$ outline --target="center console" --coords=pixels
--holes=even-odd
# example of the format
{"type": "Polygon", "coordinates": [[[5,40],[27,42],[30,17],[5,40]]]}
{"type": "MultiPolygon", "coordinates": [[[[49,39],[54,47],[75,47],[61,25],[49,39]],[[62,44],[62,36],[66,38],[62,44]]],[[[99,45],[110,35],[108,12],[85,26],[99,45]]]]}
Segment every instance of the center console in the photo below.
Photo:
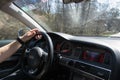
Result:
{"type": "Polygon", "coordinates": [[[60,64],[61,64],[71,69],[72,72],[74,72],[73,77],[73,79],[71,80],[109,80],[111,72],[111,71],[112,70],[108,69],[94,65],[80,61],[69,59],[70,58],[61,57],[60,64]]]}
{"type": "Polygon", "coordinates": [[[69,45],[66,46],[64,43],[64,47],[61,48],[61,53],[59,55],[59,63],[64,66],[68,67],[73,73],[72,76],[72,80],[110,80],[111,72],[112,56],[110,51],[109,50],[102,47],[98,46],[97,47],[93,45],[92,46],[87,44],[88,45],[83,44],[79,44],[81,45],[74,43],[70,44],[69,42],[69,45]],[[72,46],[70,47],[68,49],[68,46],[72,46]]]}

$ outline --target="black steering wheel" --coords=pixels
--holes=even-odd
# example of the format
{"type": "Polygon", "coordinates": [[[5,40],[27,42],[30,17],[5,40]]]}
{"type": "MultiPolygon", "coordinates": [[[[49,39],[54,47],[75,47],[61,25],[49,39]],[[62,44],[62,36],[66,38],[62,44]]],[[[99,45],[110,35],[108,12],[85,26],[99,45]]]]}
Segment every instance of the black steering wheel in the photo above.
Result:
{"type": "MultiPolygon", "coordinates": [[[[29,48],[29,51],[25,51],[25,53],[22,57],[24,61],[22,63],[22,69],[24,73],[31,77],[35,79],[41,79],[43,75],[47,72],[53,60],[53,44],[51,39],[47,33],[41,32],[41,35],[45,38],[48,48],[47,52],[43,51],[45,50],[40,47],[35,46],[31,48],[29,48]]],[[[28,44],[31,42],[26,43],[28,44]]]]}

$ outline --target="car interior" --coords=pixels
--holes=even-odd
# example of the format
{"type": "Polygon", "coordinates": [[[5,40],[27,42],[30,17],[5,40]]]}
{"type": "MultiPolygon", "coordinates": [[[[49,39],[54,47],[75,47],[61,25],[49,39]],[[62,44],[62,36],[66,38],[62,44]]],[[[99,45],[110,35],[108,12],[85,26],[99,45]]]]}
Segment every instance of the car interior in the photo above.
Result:
{"type": "MultiPolygon", "coordinates": [[[[0,0],[0,10],[17,19],[31,29],[36,28],[40,30],[43,37],[39,40],[36,40],[34,37],[19,49],[15,54],[5,61],[1,63],[0,64],[0,76],[1,80],[119,80],[120,72],[120,41],[119,37],[103,37],[83,36],[77,36],[60,32],[48,31],[42,26],[38,23],[30,16],[22,10],[15,4],[14,0],[0,0]],[[25,76],[27,78],[23,79],[19,79],[25,76]],[[19,73],[23,74],[21,75],[23,76],[18,76],[19,73]]],[[[63,1],[64,4],[75,3],[80,3],[85,0],[64,0],[63,1]]],[[[0,40],[0,47],[1,47],[13,41],[14,40],[0,40]]],[[[21,35],[20,30],[17,34],[21,35]]],[[[86,0],[86,1],[90,1],[88,0],[86,0]]]]}

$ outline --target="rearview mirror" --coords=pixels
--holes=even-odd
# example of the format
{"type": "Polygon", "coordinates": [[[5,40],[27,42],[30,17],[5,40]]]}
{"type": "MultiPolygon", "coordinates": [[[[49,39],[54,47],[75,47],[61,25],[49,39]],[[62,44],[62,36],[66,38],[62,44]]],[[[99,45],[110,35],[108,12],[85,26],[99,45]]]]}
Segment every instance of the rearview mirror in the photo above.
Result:
{"type": "Polygon", "coordinates": [[[88,0],[63,0],[63,3],[66,4],[74,2],[75,3],[79,3],[83,1],[90,1],[88,0]]]}

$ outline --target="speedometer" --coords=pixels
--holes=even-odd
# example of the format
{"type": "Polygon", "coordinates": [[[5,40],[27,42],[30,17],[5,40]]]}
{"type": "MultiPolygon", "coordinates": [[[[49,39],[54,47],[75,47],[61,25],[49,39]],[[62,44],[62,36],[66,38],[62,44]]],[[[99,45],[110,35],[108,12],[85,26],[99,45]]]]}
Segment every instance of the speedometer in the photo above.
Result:
{"type": "Polygon", "coordinates": [[[65,41],[61,43],[63,44],[60,45],[60,54],[61,54],[69,56],[72,54],[72,46],[70,42],[65,41]]]}

